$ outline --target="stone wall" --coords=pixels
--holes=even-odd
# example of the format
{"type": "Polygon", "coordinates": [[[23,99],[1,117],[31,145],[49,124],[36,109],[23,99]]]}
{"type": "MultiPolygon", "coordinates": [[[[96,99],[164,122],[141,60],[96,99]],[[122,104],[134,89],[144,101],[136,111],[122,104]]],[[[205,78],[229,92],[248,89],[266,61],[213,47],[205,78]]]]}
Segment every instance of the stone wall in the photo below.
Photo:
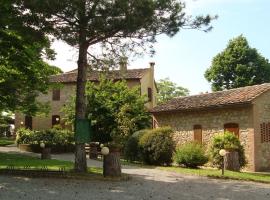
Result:
{"type": "Polygon", "coordinates": [[[154,118],[157,122],[159,126],[169,126],[173,128],[174,132],[174,138],[179,146],[180,145],[186,142],[194,140],[194,135],[193,129],[194,125],[202,125],[202,142],[207,145],[210,143],[211,139],[214,135],[219,133],[224,132],[224,124],[229,123],[235,123],[239,124],[239,135],[241,143],[244,145],[245,151],[246,156],[248,160],[247,169],[253,170],[254,161],[253,156],[253,123],[252,107],[250,106],[248,107],[220,109],[214,109],[206,111],[187,112],[181,113],[172,113],[154,114],[154,118]]]}
{"type": "Polygon", "coordinates": [[[269,91],[265,93],[256,98],[254,102],[254,123],[255,153],[255,167],[257,171],[270,170],[270,142],[262,142],[261,139],[261,135],[260,124],[265,123],[270,123],[270,91],[269,91]]]}

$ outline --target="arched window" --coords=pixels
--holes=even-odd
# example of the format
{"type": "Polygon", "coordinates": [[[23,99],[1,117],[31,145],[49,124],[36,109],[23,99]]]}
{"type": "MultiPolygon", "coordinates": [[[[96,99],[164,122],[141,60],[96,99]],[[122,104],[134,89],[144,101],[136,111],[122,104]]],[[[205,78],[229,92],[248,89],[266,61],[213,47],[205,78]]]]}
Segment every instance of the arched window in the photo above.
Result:
{"type": "Polygon", "coordinates": [[[52,127],[56,125],[59,125],[60,123],[60,116],[58,115],[53,115],[52,118],[52,127]]]}
{"type": "Polygon", "coordinates": [[[228,131],[235,134],[235,136],[239,138],[239,125],[236,123],[227,123],[225,124],[224,125],[224,131],[228,131]]]}
{"type": "Polygon", "coordinates": [[[199,142],[197,143],[202,144],[202,126],[200,125],[194,125],[193,129],[194,135],[194,141],[199,142]]]}

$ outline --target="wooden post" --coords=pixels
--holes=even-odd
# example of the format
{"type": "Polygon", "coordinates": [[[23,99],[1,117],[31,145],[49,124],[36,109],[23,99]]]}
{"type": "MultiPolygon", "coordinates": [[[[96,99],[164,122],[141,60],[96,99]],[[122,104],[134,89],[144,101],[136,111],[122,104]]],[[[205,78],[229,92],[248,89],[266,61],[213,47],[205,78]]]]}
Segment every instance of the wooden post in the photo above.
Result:
{"type": "Polygon", "coordinates": [[[94,143],[90,143],[89,156],[90,159],[97,159],[98,157],[98,146],[94,143]]]}
{"type": "Polygon", "coordinates": [[[237,151],[228,151],[224,157],[224,168],[227,170],[236,171],[240,171],[239,156],[237,151]]]}
{"type": "Polygon", "coordinates": [[[109,154],[104,156],[103,165],[103,173],[104,177],[110,176],[115,177],[120,177],[121,175],[121,170],[120,155],[120,151],[115,150],[111,149],[109,154]]]}

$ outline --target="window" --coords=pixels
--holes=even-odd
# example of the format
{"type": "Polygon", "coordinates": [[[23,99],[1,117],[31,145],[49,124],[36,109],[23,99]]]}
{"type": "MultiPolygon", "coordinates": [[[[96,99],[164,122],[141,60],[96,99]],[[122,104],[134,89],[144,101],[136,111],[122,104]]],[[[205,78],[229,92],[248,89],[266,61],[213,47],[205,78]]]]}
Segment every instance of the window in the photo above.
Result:
{"type": "Polygon", "coordinates": [[[56,125],[59,125],[60,123],[60,116],[58,115],[53,115],[52,118],[52,127],[56,125]]]}
{"type": "Polygon", "coordinates": [[[55,101],[59,101],[60,99],[60,89],[53,89],[52,94],[52,100],[55,101]]]}
{"type": "Polygon", "coordinates": [[[194,141],[199,142],[197,143],[202,144],[202,126],[200,125],[194,125],[193,132],[194,130],[194,141]]]}
{"type": "Polygon", "coordinates": [[[32,117],[27,115],[25,117],[25,128],[32,130],[32,117]]]}
{"type": "Polygon", "coordinates": [[[224,131],[228,131],[235,134],[235,136],[239,138],[239,125],[236,123],[228,123],[224,125],[224,131]]]}
{"type": "Polygon", "coordinates": [[[151,102],[152,100],[152,88],[148,88],[148,101],[151,102]]]}
{"type": "Polygon", "coordinates": [[[261,138],[261,143],[263,143],[270,142],[270,123],[262,123],[261,125],[260,123],[261,138]]]}

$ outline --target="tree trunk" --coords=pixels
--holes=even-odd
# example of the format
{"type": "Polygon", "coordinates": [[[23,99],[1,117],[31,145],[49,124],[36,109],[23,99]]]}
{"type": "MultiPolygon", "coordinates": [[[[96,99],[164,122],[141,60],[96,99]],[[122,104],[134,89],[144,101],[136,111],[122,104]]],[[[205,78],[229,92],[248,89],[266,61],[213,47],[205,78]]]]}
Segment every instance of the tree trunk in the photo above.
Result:
{"type": "Polygon", "coordinates": [[[121,170],[120,155],[120,151],[114,151],[110,149],[110,153],[108,155],[104,156],[103,165],[103,173],[104,177],[110,176],[113,177],[120,177],[121,175],[121,170]]]}
{"type": "MultiPolygon", "coordinates": [[[[86,112],[85,91],[86,80],[87,72],[87,52],[89,44],[87,43],[86,38],[86,32],[85,28],[87,24],[83,24],[85,23],[85,15],[84,17],[85,12],[81,12],[83,13],[80,20],[81,26],[81,28],[79,34],[79,50],[78,67],[77,84],[76,97],[75,118],[76,119],[85,119],[86,112]]],[[[87,172],[87,164],[86,159],[85,144],[77,141],[75,141],[76,145],[75,150],[75,163],[74,170],[77,172],[87,172]]],[[[85,9],[85,1],[83,7],[84,11],[85,9]]]]}
{"type": "Polygon", "coordinates": [[[224,159],[224,166],[226,170],[236,171],[240,171],[239,157],[238,152],[234,151],[230,151],[226,153],[224,159]]]}

